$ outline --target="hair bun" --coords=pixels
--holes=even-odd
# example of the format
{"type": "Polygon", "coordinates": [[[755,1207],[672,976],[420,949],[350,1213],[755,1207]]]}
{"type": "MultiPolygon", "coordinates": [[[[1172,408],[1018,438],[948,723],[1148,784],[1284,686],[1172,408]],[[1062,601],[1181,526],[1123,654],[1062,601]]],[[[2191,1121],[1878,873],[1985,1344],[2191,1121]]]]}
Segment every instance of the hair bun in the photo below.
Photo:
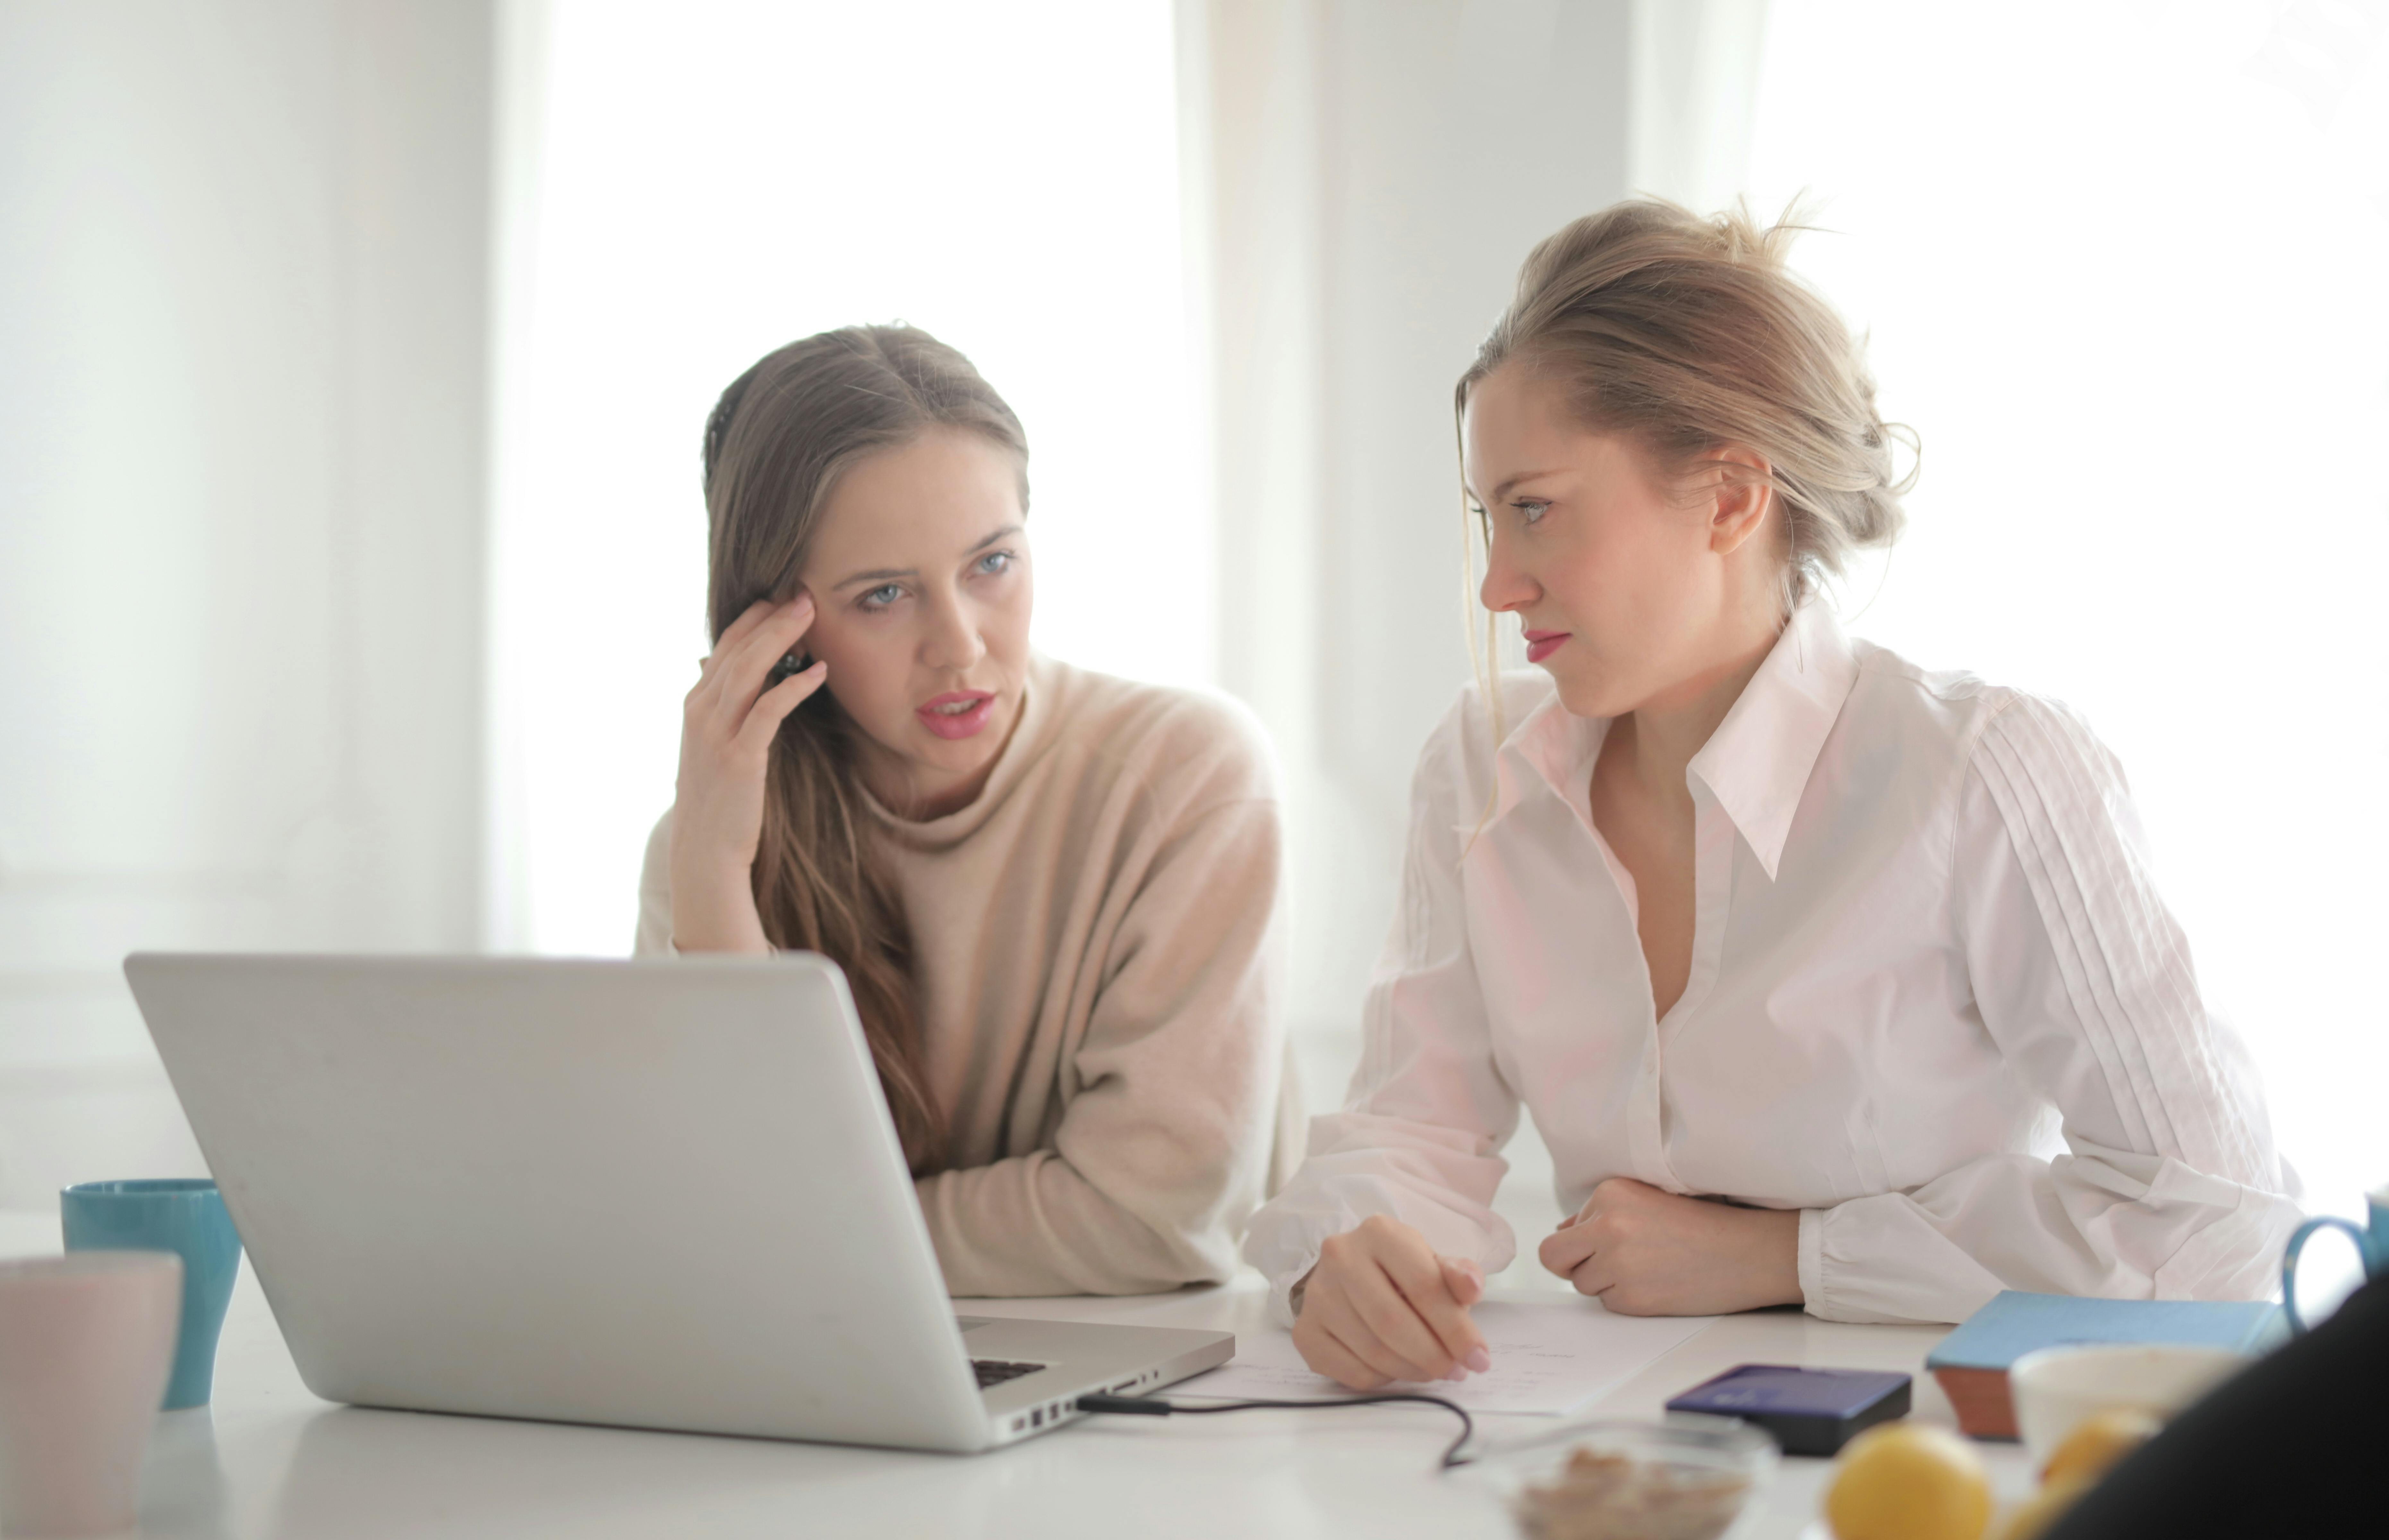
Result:
{"type": "Polygon", "coordinates": [[[1788,269],[1788,250],[1803,229],[1796,207],[1762,229],[1741,205],[1706,220],[1666,200],[1638,197],[1573,222],[1538,245],[1521,267],[1515,296],[1457,384],[1454,408],[1463,411],[1471,388],[1513,357],[1529,356],[1565,379],[1577,413],[1598,431],[1632,434],[1672,473],[1725,444],[1740,444],[1766,457],[1783,515],[1784,597],[1788,608],[1844,567],[1852,550],[1894,542],[1906,522],[1901,498],[1913,485],[1918,467],[1897,471],[1891,447],[1921,448],[1913,430],[1882,420],[1861,346],[1829,303],[1788,269]]]}

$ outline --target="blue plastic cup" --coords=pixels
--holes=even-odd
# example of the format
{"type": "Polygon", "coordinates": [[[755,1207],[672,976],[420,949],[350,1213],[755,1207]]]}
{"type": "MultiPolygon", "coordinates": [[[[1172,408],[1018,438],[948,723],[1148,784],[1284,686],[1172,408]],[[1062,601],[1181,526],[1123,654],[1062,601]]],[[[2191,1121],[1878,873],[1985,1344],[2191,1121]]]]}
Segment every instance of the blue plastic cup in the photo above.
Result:
{"type": "Polygon", "coordinates": [[[2307,1241],[2319,1230],[2334,1228],[2345,1233],[2356,1245],[2366,1282],[2389,1275],[2389,1186],[2368,1193],[2368,1223],[2361,1226],[2339,1216],[2327,1215],[2307,1219],[2294,1230],[2286,1246],[2281,1275],[2285,1315],[2293,1335],[2305,1333],[2314,1323],[2303,1319],[2297,1306],[2296,1279],[2300,1260],[2307,1241]]]}
{"type": "Polygon", "coordinates": [[[162,1406],[169,1410],[204,1406],[211,1400],[215,1351],[241,1255],[241,1242],[214,1181],[203,1177],[87,1182],[65,1189],[60,1195],[62,1227],[67,1250],[127,1250],[175,1252],[184,1261],[183,1296],[175,1358],[162,1406]]]}

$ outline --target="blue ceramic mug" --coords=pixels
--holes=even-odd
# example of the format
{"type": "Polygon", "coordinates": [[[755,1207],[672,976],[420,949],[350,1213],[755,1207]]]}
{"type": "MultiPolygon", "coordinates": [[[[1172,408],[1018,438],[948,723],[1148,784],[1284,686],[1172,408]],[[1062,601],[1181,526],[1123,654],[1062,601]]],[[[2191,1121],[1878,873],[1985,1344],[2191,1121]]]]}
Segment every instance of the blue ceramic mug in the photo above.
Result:
{"type": "Polygon", "coordinates": [[[2356,1244],[2367,1282],[2389,1273],[2389,1186],[2368,1194],[2368,1225],[2361,1227],[2344,1218],[2328,1215],[2306,1220],[2293,1234],[2286,1248],[2282,1267],[2283,1311],[2293,1334],[2305,1332],[2310,1325],[2299,1317],[2296,1305],[2295,1277],[2303,1248],[2313,1234],[2324,1228],[2337,1228],[2348,1234],[2356,1244]]]}
{"type": "Polygon", "coordinates": [[[170,1410],[203,1406],[210,1402],[217,1342],[239,1264],[241,1242],[214,1181],[204,1177],[90,1182],[70,1187],[61,1192],[61,1215],[66,1249],[166,1251],[178,1254],[184,1261],[183,1299],[174,1363],[162,1406],[170,1410]]]}

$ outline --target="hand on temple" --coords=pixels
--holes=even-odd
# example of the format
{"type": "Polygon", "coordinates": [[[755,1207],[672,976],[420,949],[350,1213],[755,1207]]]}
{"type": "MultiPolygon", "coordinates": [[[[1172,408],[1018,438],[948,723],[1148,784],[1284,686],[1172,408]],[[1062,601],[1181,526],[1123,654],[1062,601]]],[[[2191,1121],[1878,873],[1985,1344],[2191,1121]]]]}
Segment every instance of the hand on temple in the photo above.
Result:
{"type": "Polygon", "coordinates": [[[796,646],[815,617],[813,599],[802,593],[786,605],[759,602],[724,630],[685,700],[670,857],[673,944],[683,952],[767,953],[772,949],[754,903],[751,873],[760,837],[765,787],[772,746],[784,719],[825,682],[826,665],[819,663],[772,684],[772,668],[796,646]]]}

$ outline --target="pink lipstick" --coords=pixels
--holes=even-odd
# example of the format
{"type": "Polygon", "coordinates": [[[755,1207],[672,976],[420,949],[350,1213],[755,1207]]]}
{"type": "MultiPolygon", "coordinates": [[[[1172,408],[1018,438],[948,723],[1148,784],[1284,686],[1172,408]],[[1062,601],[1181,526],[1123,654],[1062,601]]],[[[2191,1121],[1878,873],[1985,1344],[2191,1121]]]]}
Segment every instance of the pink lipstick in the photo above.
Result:
{"type": "Polygon", "coordinates": [[[982,731],[991,719],[995,695],[986,691],[958,691],[940,694],[916,707],[915,715],[931,733],[949,740],[968,739],[982,731]]]}
{"type": "Polygon", "coordinates": [[[1526,655],[1529,663],[1539,663],[1549,656],[1569,639],[1571,632],[1539,630],[1528,629],[1522,633],[1527,644],[1526,655]]]}

